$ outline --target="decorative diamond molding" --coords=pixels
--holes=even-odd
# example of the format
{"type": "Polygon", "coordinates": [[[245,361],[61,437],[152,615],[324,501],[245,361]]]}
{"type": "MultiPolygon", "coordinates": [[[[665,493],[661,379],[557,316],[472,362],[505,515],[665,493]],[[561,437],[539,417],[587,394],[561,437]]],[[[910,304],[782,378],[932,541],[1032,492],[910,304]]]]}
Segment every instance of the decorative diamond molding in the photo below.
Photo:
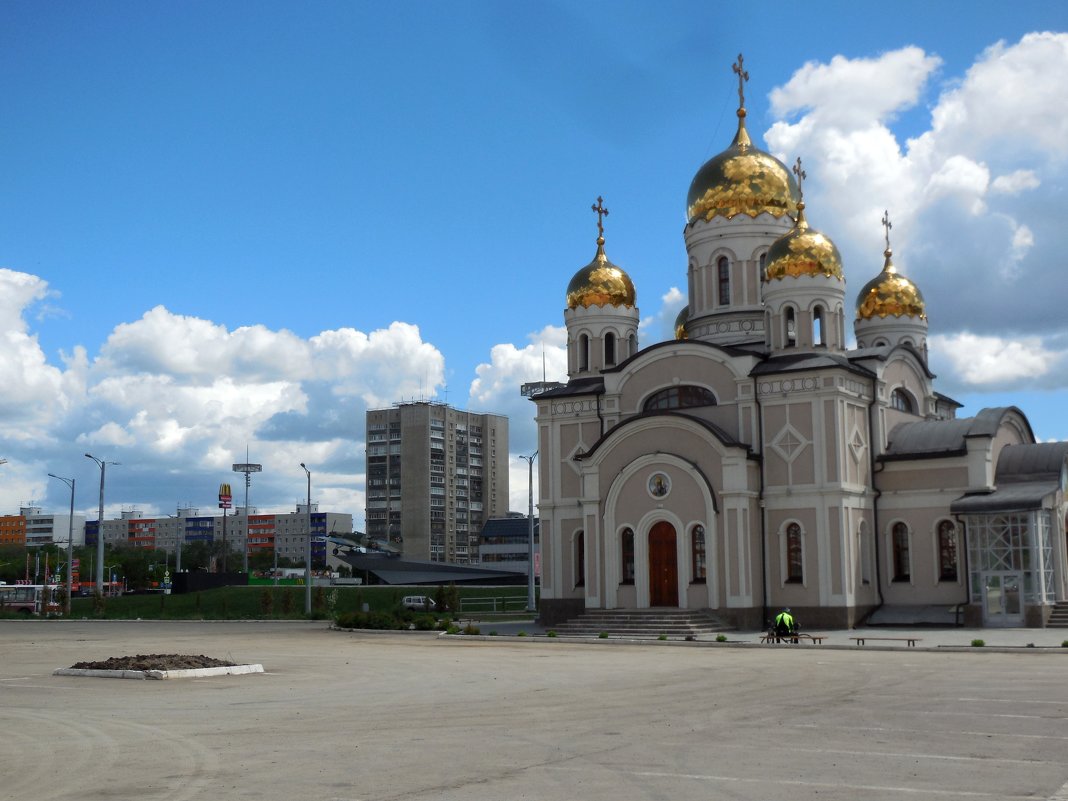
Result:
{"type": "Polygon", "coordinates": [[[812,442],[806,438],[791,425],[787,424],[776,436],[772,441],[771,447],[789,463],[795,460],[798,455],[812,442]]]}
{"type": "Polygon", "coordinates": [[[859,464],[862,460],[867,449],[863,436],[858,428],[854,428],[853,433],[849,441],[849,448],[855,462],[859,464]]]}

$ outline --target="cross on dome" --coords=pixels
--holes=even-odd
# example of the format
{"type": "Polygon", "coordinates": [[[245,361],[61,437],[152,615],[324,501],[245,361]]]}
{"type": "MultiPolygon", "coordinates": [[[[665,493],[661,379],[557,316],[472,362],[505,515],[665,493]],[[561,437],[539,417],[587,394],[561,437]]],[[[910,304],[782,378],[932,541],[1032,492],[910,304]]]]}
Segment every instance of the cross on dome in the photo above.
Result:
{"type": "Polygon", "coordinates": [[[892,227],[892,224],[888,215],[888,210],[884,210],[884,215],[881,221],[884,227],[884,235],[887,252],[890,250],[890,246],[889,233],[892,227]]]}
{"type": "Polygon", "coordinates": [[[603,218],[609,214],[609,210],[603,206],[603,197],[598,195],[597,203],[591,206],[591,209],[597,213],[598,217],[598,223],[597,221],[599,235],[598,237],[599,243],[603,244],[603,218]]]}
{"type": "Polygon", "coordinates": [[[795,164],[792,168],[792,172],[797,176],[798,191],[799,197],[799,202],[803,201],[803,180],[807,178],[807,173],[802,168],[802,162],[800,157],[798,157],[795,164]]]}
{"type": "Polygon", "coordinates": [[[738,75],[738,85],[739,107],[744,109],[745,105],[744,98],[744,82],[749,81],[749,73],[743,69],[744,60],[743,55],[739,53],[736,63],[732,64],[732,71],[738,75]]]}

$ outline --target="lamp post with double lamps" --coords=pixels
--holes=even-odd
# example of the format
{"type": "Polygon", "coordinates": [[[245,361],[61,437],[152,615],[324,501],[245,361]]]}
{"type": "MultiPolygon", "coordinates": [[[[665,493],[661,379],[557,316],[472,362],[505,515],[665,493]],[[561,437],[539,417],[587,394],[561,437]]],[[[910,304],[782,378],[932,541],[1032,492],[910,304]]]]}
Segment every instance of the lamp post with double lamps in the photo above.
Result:
{"type": "Polygon", "coordinates": [[[306,509],[307,517],[307,534],[305,560],[306,561],[305,574],[306,597],[305,600],[305,614],[310,617],[312,610],[311,575],[311,561],[312,549],[311,545],[312,531],[312,518],[310,501],[311,481],[311,473],[304,463],[300,463],[301,468],[304,470],[307,476],[307,505],[306,509]]]}
{"type": "Polygon", "coordinates": [[[535,600],[534,549],[533,483],[533,464],[538,454],[537,450],[531,455],[518,457],[528,462],[528,588],[527,611],[533,612],[537,609],[535,600]]]}
{"type": "Polygon", "coordinates": [[[104,531],[103,526],[105,474],[107,465],[119,465],[120,463],[101,459],[87,452],[85,456],[96,462],[100,469],[100,480],[97,535],[95,585],[99,593],[103,585],[104,537],[104,531]]]}
{"type": "Polygon", "coordinates": [[[70,513],[68,529],[67,554],[68,559],[67,566],[65,614],[69,617],[71,608],[73,551],[73,522],[75,487],[75,479],[62,477],[48,472],[48,476],[62,481],[68,485],[70,489],[70,513]]]}

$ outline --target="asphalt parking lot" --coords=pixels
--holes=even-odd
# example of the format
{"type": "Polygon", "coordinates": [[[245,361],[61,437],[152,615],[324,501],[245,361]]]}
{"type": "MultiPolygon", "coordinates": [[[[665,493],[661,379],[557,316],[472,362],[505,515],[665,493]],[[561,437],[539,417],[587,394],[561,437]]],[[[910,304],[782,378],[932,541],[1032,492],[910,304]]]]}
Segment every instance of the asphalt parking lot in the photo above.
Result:
{"type": "Polygon", "coordinates": [[[1068,650],[1054,647],[1055,633],[1029,649],[1026,632],[1011,648],[800,647],[682,643],[572,642],[541,637],[440,638],[432,634],[332,632],[325,623],[253,623],[0,621],[0,715],[4,732],[0,755],[0,799],[406,799],[539,800],[732,799],[1068,799],[1068,650]],[[159,681],[55,677],[51,671],[83,659],[160,652],[197,654],[265,665],[262,675],[159,681]]]}

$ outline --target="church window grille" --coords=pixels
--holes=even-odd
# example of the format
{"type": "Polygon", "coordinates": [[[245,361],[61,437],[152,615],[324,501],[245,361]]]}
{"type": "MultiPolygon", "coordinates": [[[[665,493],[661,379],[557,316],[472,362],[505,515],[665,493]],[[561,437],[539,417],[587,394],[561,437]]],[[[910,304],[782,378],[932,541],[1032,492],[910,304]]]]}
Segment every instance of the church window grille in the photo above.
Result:
{"type": "Polygon", "coordinates": [[[604,342],[605,362],[606,367],[616,364],[616,339],[615,334],[608,332],[605,336],[604,342]]]}
{"type": "Polygon", "coordinates": [[[583,333],[579,338],[578,345],[578,370],[585,371],[589,369],[589,336],[583,333]]]}
{"type": "Polygon", "coordinates": [[[787,307],[785,311],[784,320],[784,346],[788,348],[796,346],[796,327],[795,312],[792,307],[787,307]]]}
{"type": "Polygon", "coordinates": [[[891,393],[891,405],[894,409],[911,414],[916,414],[915,404],[911,395],[905,389],[897,388],[891,393]]]}
{"type": "Polygon", "coordinates": [[[826,346],[824,312],[821,306],[816,306],[813,311],[813,344],[820,346],[826,346]]]}
{"type": "Polygon", "coordinates": [[[712,392],[705,388],[691,385],[681,385],[659,391],[646,400],[643,411],[664,410],[716,405],[717,401],[712,392]]]}
{"type": "Polygon", "coordinates": [[[707,578],[706,555],[705,528],[701,525],[695,525],[692,530],[691,535],[691,548],[693,579],[694,583],[705,583],[707,578]]]}
{"type": "Polygon", "coordinates": [[[761,282],[766,282],[766,253],[762,253],[759,257],[759,274],[761,282]]]}
{"type": "Polygon", "coordinates": [[[892,532],[893,580],[897,582],[906,582],[911,580],[910,559],[910,534],[907,525],[901,521],[893,525],[892,532]]]}
{"type": "Polygon", "coordinates": [[[622,572],[622,583],[627,584],[633,584],[635,576],[635,558],[634,533],[632,529],[628,527],[622,531],[621,540],[622,572]]]}
{"type": "Polygon", "coordinates": [[[632,334],[628,337],[629,347],[628,357],[634,355],[637,351],[637,340],[636,335],[632,334]]]}
{"type": "Polygon", "coordinates": [[[731,302],[730,297],[730,264],[727,257],[720,257],[717,264],[718,300],[720,306],[729,306],[731,302]]]}
{"type": "Polygon", "coordinates": [[[957,581],[958,571],[956,528],[953,522],[948,520],[943,520],[938,525],[937,529],[939,562],[939,581],[957,581]]]}
{"type": "Polygon", "coordinates": [[[792,523],[787,526],[786,538],[787,583],[802,583],[804,578],[803,569],[803,545],[801,527],[796,523],[792,523]]]}

